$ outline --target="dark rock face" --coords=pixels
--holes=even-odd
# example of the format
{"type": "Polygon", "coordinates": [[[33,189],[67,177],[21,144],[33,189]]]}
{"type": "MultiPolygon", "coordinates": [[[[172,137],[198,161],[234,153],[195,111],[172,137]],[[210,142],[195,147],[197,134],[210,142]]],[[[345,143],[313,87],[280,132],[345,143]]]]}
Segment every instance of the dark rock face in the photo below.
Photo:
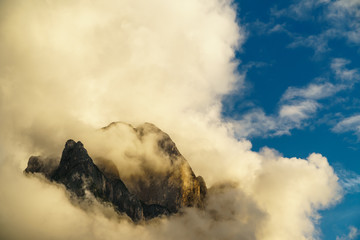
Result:
{"type": "Polygon", "coordinates": [[[85,191],[90,191],[96,197],[109,202],[113,203],[117,211],[126,213],[129,217],[135,221],[143,219],[143,208],[142,204],[134,195],[130,194],[123,182],[119,179],[109,180],[97,167],[89,156],[86,150],[81,142],[76,142],[72,140],[68,140],[63,151],[61,160],[59,166],[51,177],[52,180],[64,184],[69,190],[73,192],[79,197],[85,197],[85,191]]]}
{"type": "MultiPolygon", "coordinates": [[[[127,125],[140,140],[150,135],[152,138],[156,139],[155,144],[160,160],[167,164],[166,171],[158,171],[152,167],[149,163],[144,164],[142,174],[132,175],[129,177],[120,179],[118,171],[116,167],[112,161],[100,158],[96,158],[96,165],[88,154],[82,143],[71,140],[67,141],[61,157],[60,163],[53,159],[46,159],[39,157],[30,157],[27,168],[25,170],[26,173],[41,173],[50,180],[63,184],[71,192],[80,198],[84,198],[87,192],[91,193],[100,200],[112,203],[115,210],[121,213],[125,213],[135,222],[173,213],[176,213],[181,207],[203,207],[207,189],[204,180],[200,176],[196,177],[188,163],[178,150],[175,144],[166,133],[163,132],[152,124],[145,123],[137,128],[127,125]]],[[[118,123],[113,123],[103,129],[103,131],[108,131],[118,123]]]]}
{"type": "Polygon", "coordinates": [[[81,142],[76,142],[72,140],[68,140],[63,151],[59,166],[55,169],[50,170],[39,157],[30,157],[27,168],[24,171],[28,173],[33,173],[37,172],[42,173],[51,180],[62,184],[66,186],[66,188],[80,198],[85,196],[85,191],[89,191],[96,197],[104,201],[111,202],[114,206],[116,211],[127,214],[134,222],[141,220],[169,214],[169,211],[164,207],[157,205],[148,205],[143,203],[134,195],[130,193],[120,178],[109,178],[105,176],[93,162],[86,150],[81,142]]]}
{"type": "Polygon", "coordinates": [[[26,169],[25,170],[26,173],[41,173],[46,176],[44,177],[50,178],[56,169],[58,165],[59,164],[57,160],[53,158],[43,158],[40,156],[31,156],[28,162],[28,165],[26,169]]]}
{"type": "Polygon", "coordinates": [[[92,190],[95,196],[99,197],[103,196],[106,190],[106,181],[105,177],[102,173],[93,162],[89,156],[86,150],[81,142],[76,142],[72,140],[68,140],[63,151],[60,163],[57,169],[56,169],[50,179],[63,184],[69,189],[74,192],[78,196],[85,196],[85,190],[92,190]]]}

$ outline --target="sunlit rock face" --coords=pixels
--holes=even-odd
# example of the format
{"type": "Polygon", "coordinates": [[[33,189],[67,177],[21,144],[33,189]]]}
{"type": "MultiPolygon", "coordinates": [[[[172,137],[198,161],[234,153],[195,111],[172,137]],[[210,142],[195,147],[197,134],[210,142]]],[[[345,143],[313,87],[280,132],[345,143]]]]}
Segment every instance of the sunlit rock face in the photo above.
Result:
{"type": "Polygon", "coordinates": [[[193,206],[203,207],[207,190],[204,180],[200,177],[196,177],[188,163],[178,150],[170,137],[152,124],[147,123],[135,128],[128,124],[120,123],[113,123],[101,130],[105,135],[111,132],[125,143],[127,138],[131,138],[130,145],[123,144],[120,140],[118,147],[122,146],[121,154],[105,157],[97,156],[94,162],[81,142],[76,142],[72,140],[67,141],[61,157],[60,163],[52,158],[30,157],[25,173],[41,173],[50,180],[64,185],[71,192],[80,198],[84,198],[87,192],[92,193],[97,199],[112,203],[116,211],[127,214],[134,221],[138,221],[178,212],[180,208],[193,206]],[[131,163],[133,168],[120,167],[125,165],[118,165],[120,155],[125,157],[126,161],[132,161],[137,164],[131,163]],[[131,151],[122,145],[129,146],[135,146],[131,151]],[[122,137],[124,128],[128,134],[122,137]]]}
{"type": "MultiPolygon", "coordinates": [[[[140,159],[144,163],[140,165],[143,171],[137,171],[129,176],[122,178],[129,190],[147,204],[158,204],[166,207],[170,212],[175,213],[182,207],[196,206],[202,208],[207,189],[202,176],[196,177],[190,166],[184,157],[180,153],[175,144],[168,135],[151,123],[146,123],[135,128],[132,128],[134,132],[141,142],[151,142],[146,146],[152,148],[151,158],[155,155],[157,164],[153,165],[151,159],[140,159]]],[[[102,130],[106,131],[116,131],[115,126],[122,123],[113,123],[102,130]]]]}

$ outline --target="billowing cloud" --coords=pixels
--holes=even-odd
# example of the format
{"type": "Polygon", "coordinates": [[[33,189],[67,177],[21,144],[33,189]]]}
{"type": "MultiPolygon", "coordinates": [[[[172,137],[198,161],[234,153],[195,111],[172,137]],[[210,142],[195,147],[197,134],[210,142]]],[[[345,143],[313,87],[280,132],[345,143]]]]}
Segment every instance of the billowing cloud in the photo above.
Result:
{"type": "MultiPolygon", "coordinates": [[[[251,142],[233,137],[237,124],[221,119],[221,98],[242,84],[236,71],[235,50],[241,47],[244,37],[243,29],[237,24],[235,11],[230,1],[216,0],[188,0],[173,2],[158,0],[149,2],[137,0],[77,1],[38,0],[32,1],[0,1],[0,113],[1,117],[0,156],[0,236],[4,239],[181,239],[310,239],[317,236],[315,225],[318,210],[331,206],[342,196],[337,177],[326,158],[317,154],[311,154],[308,159],[285,158],[274,150],[266,149],[259,153],[251,151],[251,142]],[[44,179],[25,176],[22,172],[30,155],[59,156],[66,139],[82,140],[90,155],[107,155],[118,159],[121,167],[123,149],[136,151],[138,143],[125,130],[116,136],[101,138],[95,131],[113,121],[123,121],[135,125],[147,121],[155,124],[170,135],[197,175],[202,175],[211,189],[206,210],[187,209],[181,214],[136,225],[115,214],[110,207],[91,199],[92,205],[71,200],[62,186],[50,184],[44,179]]],[[[152,154],[148,151],[136,154],[152,154]]]]}

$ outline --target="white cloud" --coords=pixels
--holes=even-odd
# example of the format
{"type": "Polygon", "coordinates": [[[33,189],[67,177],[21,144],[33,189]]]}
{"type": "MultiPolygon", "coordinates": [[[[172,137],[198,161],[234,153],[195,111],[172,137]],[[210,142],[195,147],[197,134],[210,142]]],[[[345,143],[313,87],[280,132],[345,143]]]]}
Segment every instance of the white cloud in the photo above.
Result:
{"type": "Polygon", "coordinates": [[[305,119],[309,118],[311,114],[315,113],[318,108],[319,104],[314,101],[306,100],[308,101],[303,101],[296,103],[282,105],[279,112],[279,116],[282,118],[286,118],[290,119],[294,122],[300,122],[305,119]]]}
{"type": "Polygon", "coordinates": [[[234,126],[236,126],[235,131],[238,137],[259,136],[266,136],[271,135],[278,132],[278,129],[280,124],[276,121],[276,117],[266,115],[262,109],[255,109],[243,115],[241,119],[233,122],[234,126]]]}
{"type": "Polygon", "coordinates": [[[311,83],[305,87],[301,88],[293,87],[289,87],[286,91],[282,97],[282,100],[290,100],[300,98],[311,99],[316,100],[326,98],[331,96],[337,93],[337,92],[341,90],[342,89],[337,86],[336,86],[331,83],[327,82],[323,83],[311,83]]]}
{"type": "MultiPolygon", "coordinates": [[[[292,222],[288,222],[281,226],[277,225],[278,221],[288,214],[298,216],[308,216],[314,220],[319,217],[311,211],[311,206],[320,206],[326,203],[326,196],[332,192],[325,191],[321,193],[315,191],[311,193],[311,200],[307,197],[309,194],[307,187],[313,184],[317,186],[331,184],[331,182],[324,182],[317,180],[313,181],[312,179],[316,178],[316,174],[325,175],[330,174],[325,172],[319,172],[315,169],[319,169],[329,168],[326,158],[318,154],[311,154],[307,160],[298,161],[298,159],[293,158],[289,161],[283,158],[279,158],[275,161],[265,162],[264,164],[267,170],[262,172],[257,179],[254,190],[258,192],[261,197],[260,206],[266,206],[270,208],[270,218],[271,226],[268,233],[265,229],[264,234],[269,236],[264,239],[276,239],[271,236],[271,229],[275,229],[283,234],[284,238],[289,239],[310,239],[317,238],[311,232],[311,222],[307,219],[299,219],[292,222]],[[304,188],[298,188],[296,192],[288,193],[281,186],[290,187],[302,181],[304,188]],[[304,231],[301,235],[295,231],[296,226],[303,226],[304,231]],[[280,203],[276,200],[278,197],[288,199],[280,203]],[[290,234],[286,231],[290,229],[290,234]],[[291,179],[287,178],[292,175],[291,179]]],[[[266,157],[271,158],[275,153],[266,149],[263,153],[266,157]]]]}
{"type": "MultiPolygon", "coordinates": [[[[335,1],[332,1],[328,8],[327,17],[331,20],[338,20],[340,19],[345,20],[349,17],[354,16],[358,17],[360,13],[359,10],[360,5],[360,1],[358,0],[339,0],[335,1]]],[[[339,23],[337,24],[341,24],[343,23],[339,23]]]]}
{"type": "Polygon", "coordinates": [[[351,10],[353,10],[350,8],[356,7],[360,5],[360,1],[358,0],[338,0],[334,2],[334,5],[340,7],[345,8],[351,10]]]}
{"type": "Polygon", "coordinates": [[[360,234],[359,230],[355,227],[354,226],[350,226],[352,227],[349,227],[350,231],[348,235],[349,239],[350,239],[352,240],[357,238],[360,234]]]}
{"type": "Polygon", "coordinates": [[[288,31],[285,27],[285,24],[277,24],[273,26],[272,27],[268,32],[269,33],[273,33],[284,32],[288,33],[288,31]]]}
{"type": "Polygon", "coordinates": [[[331,67],[335,74],[337,78],[343,81],[346,81],[355,82],[360,80],[360,75],[358,69],[347,69],[346,67],[350,62],[349,60],[341,58],[336,58],[332,60],[331,67]]]}
{"type": "Polygon", "coordinates": [[[353,226],[350,226],[349,229],[349,233],[347,235],[339,236],[341,237],[337,236],[336,239],[337,240],[353,240],[357,239],[358,236],[360,236],[360,231],[358,230],[359,229],[353,226]]]}
{"type": "Polygon", "coordinates": [[[347,193],[360,192],[360,177],[359,175],[357,176],[348,177],[343,179],[342,178],[341,184],[343,188],[347,193]]]}
{"type": "Polygon", "coordinates": [[[329,38],[332,38],[337,35],[337,32],[332,29],[323,32],[317,35],[303,36],[295,36],[293,42],[288,45],[289,48],[306,47],[313,48],[315,52],[315,56],[317,56],[321,54],[330,50],[328,43],[329,38]]]}
{"type": "Polygon", "coordinates": [[[330,2],[330,0],[299,0],[295,2],[297,3],[292,4],[287,8],[279,10],[277,8],[273,8],[271,11],[272,15],[277,16],[275,17],[280,17],[284,16],[293,18],[299,20],[303,20],[312,17],[311,15],[311,11],[318,7],[322,5],[330,2]]]}
{"type": "MultiPolygon", "coordinates": [[[[237,63],[233,61],[235,51],[246,37],[238,25],[235,12],[230,1],[220,0],[190,0],[176,1],[158,0],[60,1],[52,0],[16,1],[0,1],[0,53],[0,113],[1,117],[0,154],[0,239],[119,239],[191,239],[240,239],[280,240],[312,238],[316,233],[314,218],[320,210],[337,202],[341,195],[338,179],[326,158],[313,153],[308,159],[285,158],[270,149],[259,153],[251,151],[251,143],[246,140],[239,140],[233,136],[234,125],[221,119],[221,98],[242,82],[236,73],[237,63]],[[135,225],[113,214],[111,208],[97,204],[85,212],[71,204],[64,189],[41,180],[24,176],[22,172],[30,155],[60,155],[65,141],[70,138],[82,141],[90,153],[111,153],[111,149],[98,147],[105,143],[91,133],[110,122],[119,120],[131,123],[153,122],[171,136],[196,173],[203,176],[209,187],[229,181],[238,183],[222,194],[211,195],[208,211],[187,210],[182,214],[148,223],[135,225]],[[213,214],[219,216],[220,220],[214,219],[213,214]]],[[[298,110],[308,114],[306,106],[311,104],[299,102],[298,110]]],[[[119,140],[117,151],[128,146],[119,140]]],[[[268,123],[271,129],[273,121],[268,123]]],[[[119,138],[127,136],[119,134],[119,138]]]]}
{"type": "Polygon", "coordinates": [[[313,48],[316,56],[328,51],[332,49],[328,45],[329,40],[336,39],[345,39],[348,43],[359,45],[360,43],[360,24],[359,20],[360,12],[360,0],[339,0],[335,1],[325,0],[300,0],[286,8],[282,9],[272,8],[272,15],[278,17],[286,17],[301,21],[310,20],[322,23],[327,27],[320,29],[320,32],[316,34],[306,36],[302,36],[294,33],[289,35],[294,37],[294,41],[288,46],[294,48],[299,46],[313,48]],[[320,9],[320,14],[313,14],[316,9],[320,9]]]}
{"type": "Polygon", "coordinates": [[[317,100],[332,96],[337,92],[341,90],[341,88],[337,88],[330,83],[325,83],[321,84],[311,84],[303,88],[299,88],[289,87],[282,97],[279,106],[279,111],[273,115],[268,115],[260,108],[253,110],[243,115],[241,119],[236,121],[231,121],[236,127],[236,132],[239,137],[254,136],[262,136],[264,137],[269,136],[290,135],[290,131],[295,128],[299,129],[307,125],[306,120],[310,119],[315,116],[317,111],[321,108],[321,104],[318,103],[317,100]]]}
{"type": "Polygon", "coordinates": [[[328,4],[325,14],[325,17],[330,24],[332,29],[338,33],[336,37],[342,37],[346,39],[351,43],[356,44],[360,44],[360,38],[359,31],[360,23],[358,19],[360,15],[360,0],[337,0],[332,2],[328,4]]]}
{"type": "Polygon", "coordinates": [[[345,118],[339,122],[334,126],[332,130],[335,132],[339,133],[352,131],[353,132],[360,136],[360,115],[356,115],[349,117],[345,118]]]}
{"type": "Polygon", "coordinates": [[[336,172],[339,178],[339,182],[342,187],[344,194],[348,194],[359,193],[360,191],[360,175],[353,171],[349,170],[341,169],[337,169],[336,172]]]}
{"type": "MultiPolygon", "coordinates": [[[[351,63],[349,60],[341,58],[334,58],[331,63],[330,67],[333,73],[333,78],[341,81],[336,81],[332,84],[328,79],[318,78],[303,87],[294,87],[290,86],[285,92],[280,99],[278,107],[279,109],[277,113],[268,115],[264,113],[264,111],[260,109],[253,110],[243,115],[236,125],[239,136],[263,136],[288,135],[292,129],[299,129],[307,125],[309,120],[313,118],[322,106],[321,101],[329,98],[342,91],[351,90],[355,83],[359,82],[360,76],[358,69],[349,69],[345,66],[351,63]]],[[[357,117],[352,117],[337,124],[333,129],[336,132],[355,131],[360,135],[360,123],[357,122],[357,117]]]]}
{"type": "Polygon", "coordinates": [[[276,21],[271,20],[268,22],[263,22],[258,19],[257,20],[247,25],[248,33],[249,34],[256,33],[261,35],[264,34],[283,33],[285,33],[289,35],[291,35],[291,34],[286,28],[286,24],[278,24],[274,22],[276,21]]]}
{"type": "Polygon", "coordinates": [[[303,128],[306,124],[306,120],[312,117],[316,112],[320,105],[314,101],[308,100],[304,100],[302,101],[296,101],[290,102],[286,104],[280,105],[279,112],[275,115],[266,115],[262,109],[256,109],[249,112],[243,115],[241,119],[236,121],[231,121],[235,126],[237,137],[260,136],[264,137],[271,136],[290,135],[290,130],[297,128],[303,128]]]}

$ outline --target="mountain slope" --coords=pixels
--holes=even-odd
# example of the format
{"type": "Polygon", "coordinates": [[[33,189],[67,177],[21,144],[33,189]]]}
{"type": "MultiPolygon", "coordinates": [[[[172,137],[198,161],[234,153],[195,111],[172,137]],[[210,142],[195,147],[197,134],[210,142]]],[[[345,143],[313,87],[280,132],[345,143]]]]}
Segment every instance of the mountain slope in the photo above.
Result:
{"type": "MultiPolygon", "coordinates": [[[[136,156],[142,161],[140,166],[141,170],[120,178],[119,172],[114,162],[115,160],[98,157],[95,164],[82,143],[68,140],[62,153],[60,162],[57,166],[55,161],[48,158],[30,156],[27,167],[25,173],[41,173],[50,180],[63,184],[71,192],[80,198],[85,198],[86,192],[90,192],[99,200],[112,203],[114,209],[120,213],[126,213],[134,222],[178,212],[179,208],[194,206],[203,207],[207,189],[205,183],[201,177],[196,177],[188,163],[178,150],[175,144],[168,135],[153,125],[147,123],[135,128],[126,124],[136,136],[140,142],[150,137],[154,148],[156,159],[166,167],[159,170],[154,163],[142,156],[136,156]]],[[[113,123],[101,130],[105,133],[109,131],[116,131],[116,125],[124,123],[113,123]]]]}

